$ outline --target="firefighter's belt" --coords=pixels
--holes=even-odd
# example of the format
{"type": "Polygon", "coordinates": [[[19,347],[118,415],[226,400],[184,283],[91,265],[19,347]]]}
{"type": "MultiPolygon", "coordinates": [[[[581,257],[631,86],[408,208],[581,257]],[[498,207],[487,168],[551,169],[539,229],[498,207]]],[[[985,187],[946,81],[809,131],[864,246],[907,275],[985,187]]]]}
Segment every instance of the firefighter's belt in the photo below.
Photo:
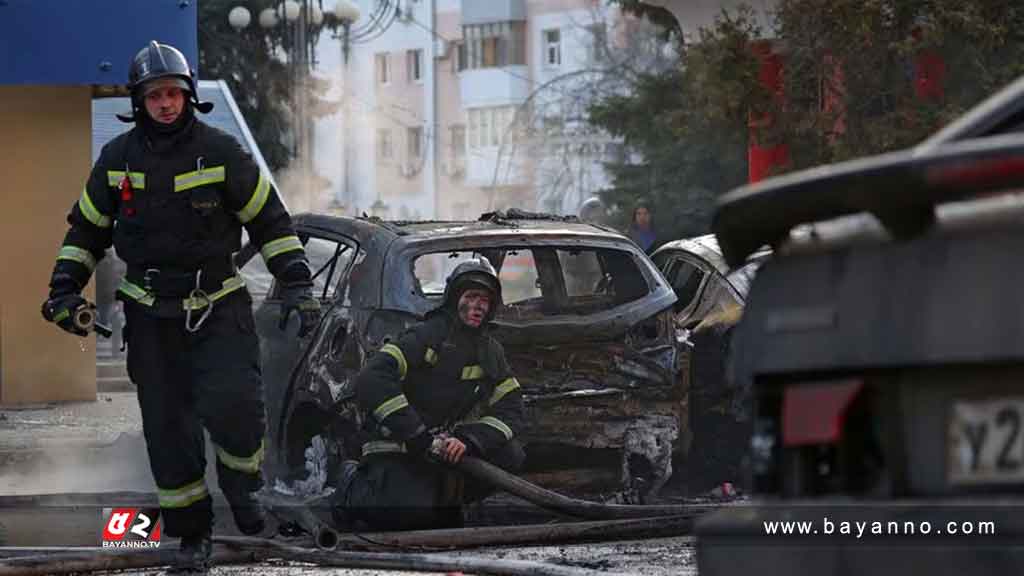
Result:
{"type": "MultiPolygon", "coordinates": [[[[149,267],[132,265],[127,268],[126,280],[158,298],[187,298],[196,287],[197,276],[200,269],[190,270],[183,270],[165,267],[149,267]]],[[[222,261],[214,261],[201,267],[200,284],[199,288],[208,293],[212,293],[222,288],[224,281],[238,273],[229,256],[222,261]]]]}
{"type": "Polygon", "coordinates": [[[159,317],[180,317],[190,310],[195,311],[204,309],[213,303],[235,292],[245,288],[245,281],[241,276],[235,275],[223,281],[219,289],[206,293],[206,297],[198,298],[189,297],[185,298],[157,298],[154,294],[131,282],[126,277],[118,288],[119,295],[138,303],[152,310],[159,317]]]}

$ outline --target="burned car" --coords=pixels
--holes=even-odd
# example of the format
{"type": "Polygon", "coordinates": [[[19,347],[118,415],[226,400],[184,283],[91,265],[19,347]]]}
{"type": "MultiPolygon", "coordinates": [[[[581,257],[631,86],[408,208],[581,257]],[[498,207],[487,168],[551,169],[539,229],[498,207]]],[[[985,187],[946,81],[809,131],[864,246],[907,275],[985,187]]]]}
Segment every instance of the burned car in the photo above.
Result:
{"type": "Polygon", "coordinates": [[[298,479],[306,475],[306,454],[314,443],[329,455],[328,465],[360,455],[362,415],[355,402],[354,378],[368,356],[440,304],[447,274],[460,262],[479,255],[487,257],[497,270],[504,297],[491,329],[505,347],[506,356],[525,393],[526,411],[527,476],[542,484],[585,490],[628,489],[645,494],[655,493],[671,475],[673,450],[685,421],[686,347],[676,340],[671,309],[677,297],[648,258],[627,238],[611,230],[566,218],[515,212],[488,214],[473,222],[392,222],[306,214],[295,217],[296,230],[306,248],[324,311],[319,327],[309,338],[297,339],[294,330],[282,334],[276,327],[280,304],[276,288],[248,247],[239,254],[239,263],[259,301],[256,311],[268,405],[268,426],[275,476],[298,479]]]}
{"type": "Polygon", "coordinates": [[[687,397],[688,419],[680,441],[687,447],[686,485],[689,492],[699,492],[725,481],[740,481],[743,459],[752,429],[752,420],[743,403],[745,396],[726,384],[728,377],[726,368],[734,327],[741,317],[751,282],[760,264],[770,256],[770,250],[758,250],[735,268],[729,266],[714,236],[709,234],[670,242],[660,247],[650,256],[678,297],[673,309],[673,321],[679,339],[689,344],[689,387],[687,397]]]}

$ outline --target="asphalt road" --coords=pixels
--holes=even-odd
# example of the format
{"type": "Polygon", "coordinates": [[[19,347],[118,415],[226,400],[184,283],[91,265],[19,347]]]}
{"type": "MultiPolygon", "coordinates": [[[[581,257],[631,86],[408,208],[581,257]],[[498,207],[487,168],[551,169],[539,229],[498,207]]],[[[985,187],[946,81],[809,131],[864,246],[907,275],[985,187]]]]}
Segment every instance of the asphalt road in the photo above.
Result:
{"type": "MultiPolygon", "coordinates": [[[[114,492],[123,491],[154,492],[134,393],[100,394],[97,402],[52,405],[0,410],[0,496],[73,492],[114,492]]],[[[599,572],[673,576],[695,574],[694,542],[690,537],[669,538],[555,546],[495,547],[453,553],[480,557],[527,560],[591,569],[599,572]]],[[[0,510],[0,546],[98,546],[101,509],[80,507],[75,509],[0,510]]],[[[257,565],[217,566],[210,574],[255,576],[344,574],[359,575],[382,574],[380,570],[354,570],[325,568],[293,563],[265,562],[257,565]]],[[[152,576],[164,573],[163,569],[116,572],[152,576]]]]}

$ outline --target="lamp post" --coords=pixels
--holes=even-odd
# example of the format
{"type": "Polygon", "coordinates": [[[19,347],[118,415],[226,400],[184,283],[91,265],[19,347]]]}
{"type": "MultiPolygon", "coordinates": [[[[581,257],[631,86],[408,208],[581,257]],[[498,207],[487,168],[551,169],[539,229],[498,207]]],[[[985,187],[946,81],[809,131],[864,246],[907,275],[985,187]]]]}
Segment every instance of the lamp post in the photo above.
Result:
{"type": "Polygon", "coordinates": [[[348,68],[348,63],[350,48],[350,33],[352,24],[358,20],[360,16],[359,7],[349,0],[338,0],[335,9],[335,16],[341,24],[343,31],[342,37],[343,75],[342,107],[343,125],[341,133],[343,138],[342,148],[343,156],[343,181],[342,200],[345,207],[354,215],[353,211],[355,204],[350,184],[350,159],[351,141],[354,135],[355,129],[354,125],[351,121],[351,110],[350,103],[351,83],[348,68]]]}
{"type": "MultiPolygon", "coordinates": [[[[322,0],[287,0],[277,3],[276,8],[265,8],[258,15],[259,26],[268,30],[283,24],[285,50],[291,75],[290,84],[292,92],[292,134],[291,151],[298,164],[297,168],[302,177],[296,182],[297,192],[302,198],[310,198],[310,184],[312,172],[312,125],[307,113],[307,79],[310,69],[315,67],[316,61],[312,56],[318,32],[324,21],[322,0]]],[[[252,19],[250,11],[243,6],[236,6],[229,11],[228,18],[229,23],[237,32],[248,27],[252,19]]]]}

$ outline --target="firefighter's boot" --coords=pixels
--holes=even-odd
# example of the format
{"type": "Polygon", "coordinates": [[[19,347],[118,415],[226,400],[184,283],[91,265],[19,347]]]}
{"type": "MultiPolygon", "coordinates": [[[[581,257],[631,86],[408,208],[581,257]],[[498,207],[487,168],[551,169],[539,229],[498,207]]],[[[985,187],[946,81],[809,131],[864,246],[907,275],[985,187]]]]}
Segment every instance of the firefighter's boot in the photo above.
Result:
{"type": "Polygon", "coordinates": [[[269,536],[265,532],[268,526],[267,515],[263,504],[259,501],[257,493],[253,492],[241,497],[230,498],[229,501],[236,526],[241,533],[247,536],[269,536]]]}
{"type": "Polygon", "coordinates": [[[196,535],[183,537],[180,542],[178,554],[177,564],[168,571],[169,574],[192,575],[208,574],[211,554],[212,554],[212,537],[210,532],[204,532],[196,535]]]}

